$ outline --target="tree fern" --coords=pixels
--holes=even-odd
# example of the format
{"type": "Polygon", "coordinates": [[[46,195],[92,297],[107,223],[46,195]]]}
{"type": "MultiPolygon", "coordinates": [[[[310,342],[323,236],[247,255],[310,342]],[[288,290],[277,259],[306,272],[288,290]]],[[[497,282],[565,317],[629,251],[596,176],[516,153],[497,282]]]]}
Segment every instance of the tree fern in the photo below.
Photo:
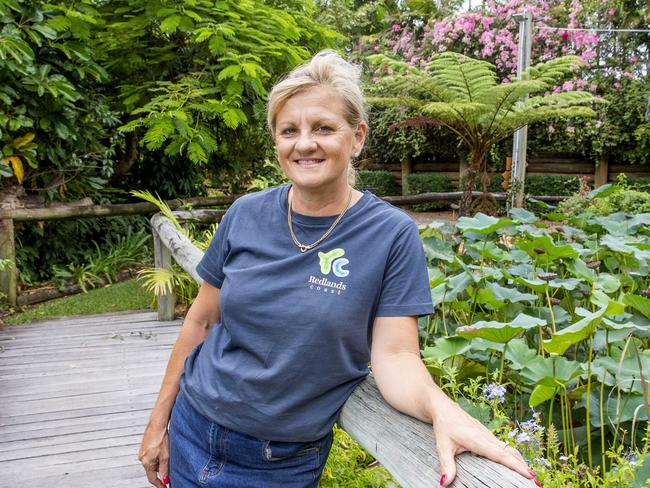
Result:
{"type": "Polygon", "coordinates": [[[487,156],[491,147],[502,139],[510,137],[517,128],[533,123],[560,117],[591,117],[595,113],[589,106],[596,102],[595,96],[585,92],[569,92],[546,94],[583,64],[577,56],[568,56],[541,63],[526,70],[521,79],[498,83],[495,66],[487,62],[451,52],[435,54],[422,69],[400,61],[393,60],[384,55],[370,55],[369,60],[383,76],[373,89],[383,95],[368,99],[370,104],[382,106],[401,106],[416,112],[418,116],[426,115],[458,135],[465,144],[470,158],[464,196],[461,200],[461,212],[467,212],[471,199],[471,192],[477,175],[487,170],[487,156]]]}

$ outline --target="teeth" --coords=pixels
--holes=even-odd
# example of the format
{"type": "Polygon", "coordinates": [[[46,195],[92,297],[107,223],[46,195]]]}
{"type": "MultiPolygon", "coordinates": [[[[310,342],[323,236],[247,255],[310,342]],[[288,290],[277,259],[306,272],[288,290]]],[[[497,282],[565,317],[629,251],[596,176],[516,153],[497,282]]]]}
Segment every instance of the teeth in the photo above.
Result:
{"type": "Polygon", "coordinates": [[[296,162],[299,164],[314,164],[322,162],[322,160],[297,160],[296,162]]]}

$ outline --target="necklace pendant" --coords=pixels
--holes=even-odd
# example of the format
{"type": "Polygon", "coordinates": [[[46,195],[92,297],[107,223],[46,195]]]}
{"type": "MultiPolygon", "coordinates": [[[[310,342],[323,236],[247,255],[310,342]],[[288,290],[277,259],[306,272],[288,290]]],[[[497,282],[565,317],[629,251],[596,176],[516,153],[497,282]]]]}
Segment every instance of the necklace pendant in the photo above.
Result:
{"type": "Polygon", "coordinates": [[[303,253],[309,250],[309,246],[301,245],[299,245],[300,252],[303,253]]]}

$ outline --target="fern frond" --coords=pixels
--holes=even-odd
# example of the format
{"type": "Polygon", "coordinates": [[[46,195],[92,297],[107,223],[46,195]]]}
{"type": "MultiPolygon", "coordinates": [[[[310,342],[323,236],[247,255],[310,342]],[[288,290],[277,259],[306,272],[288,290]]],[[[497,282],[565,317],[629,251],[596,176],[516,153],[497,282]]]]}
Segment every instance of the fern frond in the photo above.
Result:
{"type": "Polygon", "coordinates": [[[167,203],[161,199],[158,195],[154,196],[147,190],[142,191],[140,190],[133,190],[129,193],[136,197],[144,200],[153,204],[157,206],[160,211],[170,220],[179,231],[189,238],[187,231],[182,227],[174,215],[171,209],[167,203]]]}
{"type": "Polygon", "coordinates": [[[156,297],[163,295],[171,295],[173,292],[173,287],[174,275],[173,271],[165,268],[145,268],[137,271],[137,279],[141,282],[143,287],[146,291],[150,292],[156,297]]]}

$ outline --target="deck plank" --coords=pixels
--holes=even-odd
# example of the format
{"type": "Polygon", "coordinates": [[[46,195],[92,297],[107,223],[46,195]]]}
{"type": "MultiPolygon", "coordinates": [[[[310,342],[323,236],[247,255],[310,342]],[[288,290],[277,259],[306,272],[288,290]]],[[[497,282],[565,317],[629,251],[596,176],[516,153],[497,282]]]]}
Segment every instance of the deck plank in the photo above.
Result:
{"type": "Polygon", "coordinates": [[[151,408],[158,392],[168,357],[180,327],[180,321],[159,322],[154,312],[137,312],[62,318],[0,328],[0,425],[0,487],[25,488],[52,486],[79,488],[103,484],[117,488],[144,488],[149,486],[137,458],[139,442],[151,408]]]}

